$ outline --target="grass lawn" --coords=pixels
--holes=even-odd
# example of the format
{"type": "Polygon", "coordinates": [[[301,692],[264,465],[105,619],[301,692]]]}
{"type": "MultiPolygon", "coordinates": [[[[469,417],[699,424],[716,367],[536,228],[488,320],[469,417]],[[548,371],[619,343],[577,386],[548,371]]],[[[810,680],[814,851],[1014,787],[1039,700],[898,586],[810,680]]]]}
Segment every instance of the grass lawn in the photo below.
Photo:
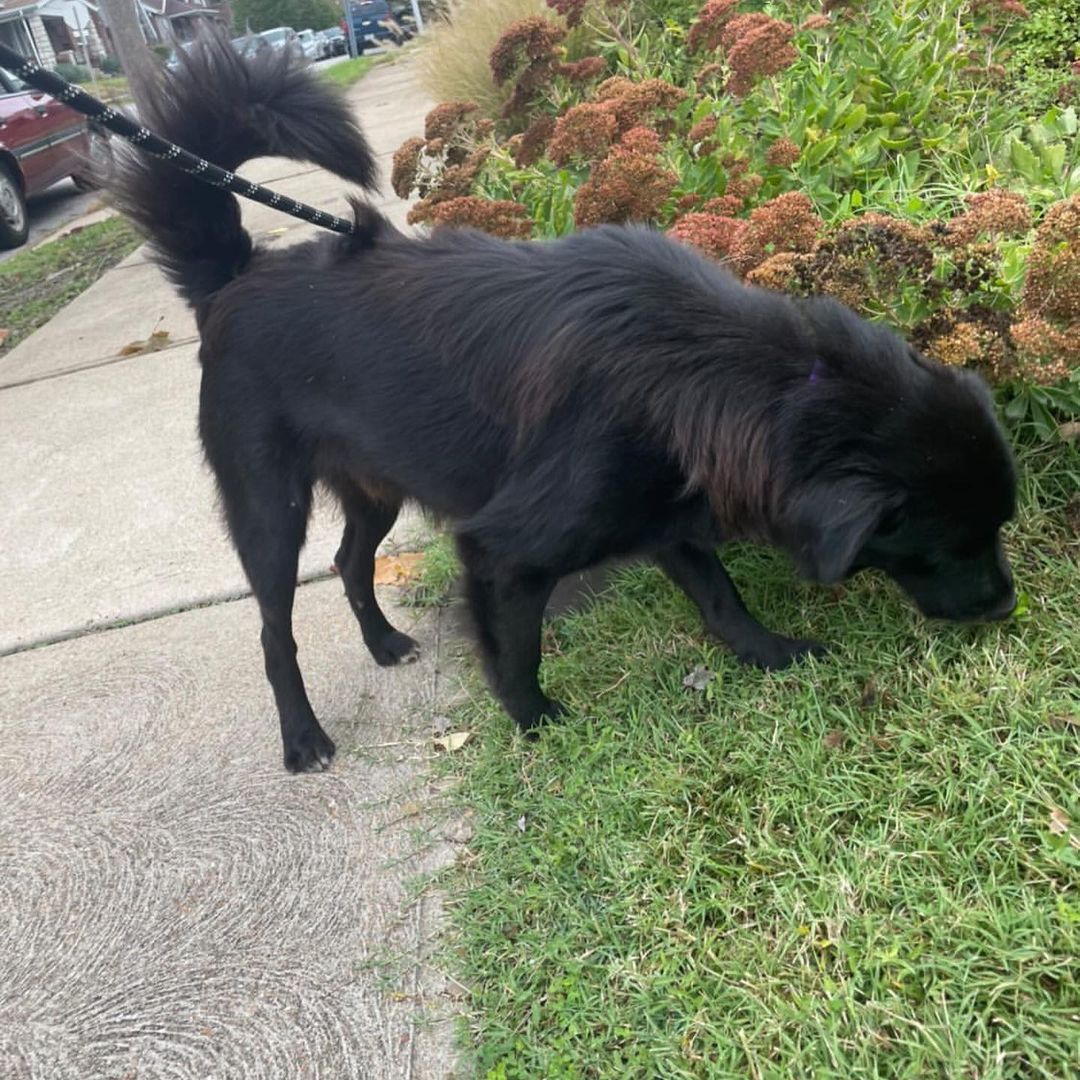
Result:
{"type": "MultiPolygon", "coordinates": [[[[1058,447],[1024,453],[1024,504],[1008,539],[1027,613],[997,627],[931,627],[885,581],[869,575],[836,592],[797,583],[781,556],[749,548],[728,552],[728,565],[752,609],[776,630],[816,635],[833,647],[829,657],[774,676],[744,669],[704,637],[690,604],[652,568],[626,569],[602,602],[549,627],[543,676],[548,690],[570,707],[571,717],[527,746],[479,685],[454,720],[479,736],[452,763],[461,770],[460,800],[475,811],[475,836],[449,887],[453,930],[448,964],[472,995],[467,1007],[475,1076],[494,1078],[949,1078],[1068,1077],[1080,1071],[1080,451],[1058,447]],[[698,666],[714,674],[699,690],[683,684],[698,666]]],[[[445,548],[435,561],[445,577],[445,548]]]]}
{"type": "Polygon", "coordinates": [[[333,66],[318,69],[320,76],[327,81],[342,87],[348,87],[360,80],[377,62],[379,58],[361,56],[345,60],[333,66]]]}
{"type": "Polygon", "coordinates": [[[141,242],[134,230],[121,218],[111,218],[34,249],[22,252],[0,265],[0,331],[8,331],[0,345],[0,362],[4,353],[47,321],[59,310],[92,284],[107,270],[119,262],[141,242]]]}

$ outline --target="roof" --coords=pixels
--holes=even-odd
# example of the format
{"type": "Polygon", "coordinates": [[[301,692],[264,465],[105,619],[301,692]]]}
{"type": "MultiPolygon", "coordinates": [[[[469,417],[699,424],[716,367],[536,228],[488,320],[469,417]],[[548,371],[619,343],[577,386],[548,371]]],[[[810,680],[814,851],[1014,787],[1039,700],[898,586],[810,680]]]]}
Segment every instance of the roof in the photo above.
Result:
{"type": "Polygon", "coordinates": [[[29,14],[41,4],[42,0],[0,0],[0,21],[9,15],[25,15],[29,14]]]}

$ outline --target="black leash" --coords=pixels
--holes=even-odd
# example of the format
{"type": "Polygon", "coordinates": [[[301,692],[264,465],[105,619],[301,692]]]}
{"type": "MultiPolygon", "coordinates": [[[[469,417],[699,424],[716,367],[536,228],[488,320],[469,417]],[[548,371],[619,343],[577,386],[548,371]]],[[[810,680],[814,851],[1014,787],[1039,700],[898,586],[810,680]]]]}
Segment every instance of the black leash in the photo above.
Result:
{"type": "Polygon", "coordinates": [[[162,138],[38,64],[0,42],[0,64],[31,86],[54,97],[150,154],[201,180],[308,222],[344,234],[353,234],[353,223],[291,199],[219,167],[162,138]]]}

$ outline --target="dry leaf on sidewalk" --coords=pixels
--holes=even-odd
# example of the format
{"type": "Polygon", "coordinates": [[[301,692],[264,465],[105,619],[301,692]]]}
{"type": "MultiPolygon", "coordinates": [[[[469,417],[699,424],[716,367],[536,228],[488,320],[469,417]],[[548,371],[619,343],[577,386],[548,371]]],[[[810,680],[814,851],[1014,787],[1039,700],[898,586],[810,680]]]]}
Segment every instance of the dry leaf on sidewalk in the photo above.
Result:
{"type": "Polygon", "coordinates": [[[436,749],[440,749],[451,752],[461,749],[472,739],[473,735],[471,731],[452,732],[444,736],[435,737],[432,742],[436,749]]]}
{"type": "Polygon", "coordinates": [[[8,328],[0,328],[0,346],[2,346],[10,334],[11,332],[8,328]]]}
{"type": "Polygon", "coordinates": [[[152,332],[148,339],[130,342],[119,351],[118,356],[129,356],[155,352],[166,347],[170,339],[170,332],[163,330],[152,332]]]}
{"type": "Polygon", "coordinates": [[[375,561],[374,583],[378,585],[393,585],[404,584],[416,576],[423,558],[423,554],[418,552],[412,552],[377,557],[375,561]]]}
{"type": "Polygon", "coordinates": [[[1070,820],[1067,814],[1059,808],[1055,807],[1051,811],[1049,821],[1050,831],[1056,835],[1064,835],[1069,832],[1070,820]]]}

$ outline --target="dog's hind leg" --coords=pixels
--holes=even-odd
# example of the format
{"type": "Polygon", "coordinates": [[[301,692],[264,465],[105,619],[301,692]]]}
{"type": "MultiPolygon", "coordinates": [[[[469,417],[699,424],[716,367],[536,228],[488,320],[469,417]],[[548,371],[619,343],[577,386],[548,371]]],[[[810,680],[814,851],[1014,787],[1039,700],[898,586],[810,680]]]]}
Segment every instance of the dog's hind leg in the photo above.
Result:
{"type": "Polygon", "coordinates": [[[459,537],[459,548],[465,568],[466,591],[490,685],[495,695],[523,733],[530,737],[546,721],[561,714],[564,709],[544,694],[537,681],[541,655],[541,629],[544,610],[557,579],[541,572],[512,569],[493,570],[486,566],[482,553],[468,537],[459,537]]]}
{"type": "Polygon", "coordinates": [[[726,642],[740,661],[766,669],[780,669],[806,655],[823,653],[823,647],[814,641],[788,638],[766,629],[747,610],[734,584],[714,552],[683,542],[657,553],[656,560],[663,570],[694,602],[700,610],[708,632],[726,642]]]}
{"type": "Polygon", "coordinates": [[[290,772],[318,771],[328,766],[335,752],[334,744],[319,725],[308,700],[296,656],[296,645],[291,626],[299,553],[305,537],[313,484],[296,471],[280,471],[263,463],[241,470],[230,461],[221,469],[215,465],[230,531],[262,616],[261,638],[266,674],[273,691],[279,715],[285,766],[290,772]]]}
{"type": "Polygon", "coordinates": [[[375,555],[379,544],[391,529],[399,513],[400,502],[383,503],[376,501],[352,485],[343,483],[333,485],[347,518],[341,543],[335,559],[350,605],[359,623],[363,639],[375,661],[383,667],[414,661],[419,656],[419,647],[412,638],[396,630],[385,617],[376,599],[373,580],[375,555]]]}

